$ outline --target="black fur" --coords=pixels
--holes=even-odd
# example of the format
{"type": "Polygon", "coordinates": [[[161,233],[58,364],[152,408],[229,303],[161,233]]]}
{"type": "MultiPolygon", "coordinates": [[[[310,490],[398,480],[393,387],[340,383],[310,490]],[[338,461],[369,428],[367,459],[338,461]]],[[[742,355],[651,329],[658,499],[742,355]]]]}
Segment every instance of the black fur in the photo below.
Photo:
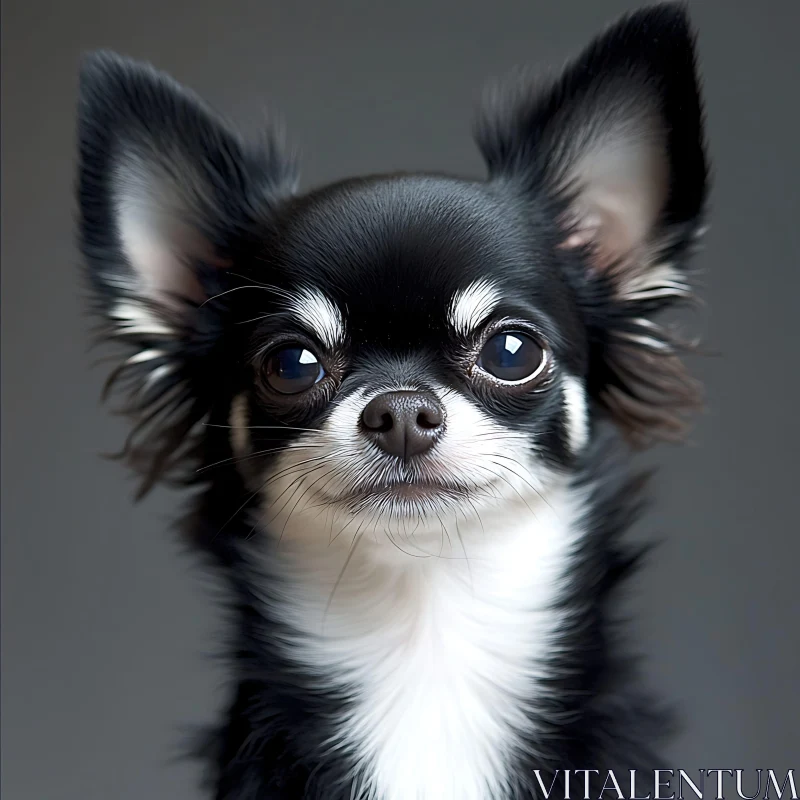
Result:
{"type": "MultiPolygon", "coordinates": [[[[153,69],[104,52],[87,58],[81,74],[79,195],[81,244],[102,337],[126,347],[126,357],[109,381],[135,425],[123,452],[142,477],[142,494],[160,480],[174,479],[200,488],[184,524],[187,538],[208,558],[225,583],[232,631],[228,649],[233,689],[226,717],[202,749],[217,800],[351,799],[355,753],[323,748],[352,697],[334,691],[290,661],[274,645],[284,638],[283,624],[265,613],[263,597],[280,593],[281,579],[252,557],[259,472],[298,437],[294,427],[319,427],[336,404],[359,387],[438,383],[456,388],[503,426],[530,436],[544,462],[592,490],[586,532],[562,603],[575,611],[564,654],[550,663],[555,700],[528,710],[539,733],[527,752],[513,753],[509,800],[539,795],[532,770],[653,768],[655,747],[667,728],[667,718],[639,688],[634,668],[621,654],[611,612],[614,589],[637,561],[622,541],[641,504],[642,480],[628,474],[626,437],[639,444],[681,433],[681,415],[698,397],[678,358],[678,346],[651,318],[690,296],[681,288],[659,285],[644,296],[624,291],[625,281],[648,264],[619,260],[600,269],[593,246],[562,249],[575,224],[570,214],[582,187],[568,179],[588,144],[601,140],[610,117],[638,119],[644,106],[659,138],[667,181],[666,199],[648,234],[647,250],[683,275],[703,217],[708,182],[692,33],[683,6],[664,4],[629,15],[601,37],[556,80],[536,84],[525,78],[496,93],[480,116],[478,139],[490,171],[485,182],[432,175],[392,175],[349,180],[297,197],[294,166],[271,133],[259,147],[248,144],[193,95],[153,69]],[[571,452],[558,373],[535,392],[502,391],[470,374],[476,343],[453,333],[446,324],[446,306],[455,291],[480,278],[491,278],[503,296],[495,315],[520,320],[550,345],[558,369],[581,380],[590,394],[591,443],[582,454],[571,452]],[[147,212],[155,208],[169,242],[182,287],[148,285],[128,254],[120,225],[120,202],[130,194],[147,212]],[[263,356],[287,335],[323,352],[328,376],[313,390],[290,402],[263,387],[263,356]],[[319,289],[343,310],[348,340],[327,351],[287,312],[285,300],[307,286],[319,289]],[[253,450],[274,453],[248,462],[234,460],[228,427],[232,400],[247,397],[253,450]],[[126,320],[119,304],[132,304],[135,316],[126,320]]],[[[269,536],[256,536],[260,549],[277,546],[269,536]]]]}

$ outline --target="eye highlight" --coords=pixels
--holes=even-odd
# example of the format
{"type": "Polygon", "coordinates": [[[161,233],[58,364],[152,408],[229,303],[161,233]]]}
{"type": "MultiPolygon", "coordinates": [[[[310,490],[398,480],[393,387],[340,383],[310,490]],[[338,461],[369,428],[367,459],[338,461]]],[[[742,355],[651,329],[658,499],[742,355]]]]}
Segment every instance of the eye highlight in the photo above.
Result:
{"type": "Polygon", "coordinates": [[[477,359],[476,367],[500,382],[511,385],[527,383],[542,374],[547,362],[547,352],[545,347],[528,334],[520,331],[509,330],[497,333],[486,341],[477,359]]]}
{"type": "Polygon", "coordinates": [[[269,387],[280,394],[289,395],[298,394],[311,388],[324,378],[326,373],[318,357],[310,349],[299,343],[291,343],[277,348],[267,355],[264,364],[264,379],[269,387]]]}

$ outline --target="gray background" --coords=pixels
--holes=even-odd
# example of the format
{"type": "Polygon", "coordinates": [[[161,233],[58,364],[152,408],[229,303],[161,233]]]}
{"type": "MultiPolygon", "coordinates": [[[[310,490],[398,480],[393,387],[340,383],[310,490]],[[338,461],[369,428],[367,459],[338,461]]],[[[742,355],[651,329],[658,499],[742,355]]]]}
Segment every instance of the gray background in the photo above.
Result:
{"type": "MultiPolygon", "coordinates": [[[[306,185],[360,172],[407,168],[478,172],[482,169],[469,135],[471,107],[484,80],[520,63],[559,64],[629,3],[614,0],[345,2],[121,0],[11,0],[3,4],[2,50],[3,149],[2,240],[2,779],[4,800],[93,800],[198,797],[196,766],[173,762],[182,724],[207,720],[220,697],[221,675],[207,657],[217,619],[200,574],[165,529],[176,499],[164,492],[133,509],[131,484],[121,468],[97,457],[119,445],[124,428],[98,405],[103,369],[91,370],[72,236],[73,127],[77,61],[81,50],[105,46],[154,61],[245,124],[258,124],[264,104],[281,112],[303,152],[306,185]]],[[[640,531],[669,533],[629,600],[652,682],[683,708],[687,725],[670,750],[665,768],[797,768],[800,739],[797,456],[800,373],[797,360],[800,271],[798,104],[800,2],[693,2],[698,28],[716,180],[712,225],[700,263],[705,270],[708,341],[721,355],[695,363],[708,388],[709,402],[689,448],[660,450],[651,457],[663,463],[657,507],[640,531]]]]}

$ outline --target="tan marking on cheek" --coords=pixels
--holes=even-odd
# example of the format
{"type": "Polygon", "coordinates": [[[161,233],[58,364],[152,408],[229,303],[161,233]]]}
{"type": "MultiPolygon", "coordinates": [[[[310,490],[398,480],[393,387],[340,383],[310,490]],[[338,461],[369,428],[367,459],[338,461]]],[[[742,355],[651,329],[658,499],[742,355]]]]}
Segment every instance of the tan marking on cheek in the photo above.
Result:
{"type": "Polygon", "coordinates": [[[246,454],[249,448],[250,440],[248,427],[249,423],[249,418],[247,400],[246,395],[242,394],[232,400],[229,422],[231,429],[231,445],[235,455],[240,456],[246,454]]]}

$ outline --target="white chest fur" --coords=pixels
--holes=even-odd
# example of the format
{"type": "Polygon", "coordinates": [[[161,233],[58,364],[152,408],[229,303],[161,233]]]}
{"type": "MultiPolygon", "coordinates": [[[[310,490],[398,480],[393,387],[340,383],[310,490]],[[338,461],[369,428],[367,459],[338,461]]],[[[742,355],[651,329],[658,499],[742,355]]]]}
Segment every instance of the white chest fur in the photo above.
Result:
{"type": "Polygon", "coordinates": [[[579,531],[581,504],[565,488],[548,494],[548,502],[520,502],[469,526],[449,525],[450,544],[428,548],[430,557],[403,553],[382,542],[357,547],[342,574],[349,550],[314,539],[306,530],[283,548],[287,559],[282,568],[290,577],[290,594],[279,612],[297,636],[287,653],[334,685],[355,688],[356,700],[332,747],[345,744],[359,755],[359,783],[365,796],[382,800],[486,800],[501,790],[507,776],[506,761],[521,735],[534,735],[524,708],[542,698],[545,660],[557,647],[564,618],[554,607],[579,531]]]}

